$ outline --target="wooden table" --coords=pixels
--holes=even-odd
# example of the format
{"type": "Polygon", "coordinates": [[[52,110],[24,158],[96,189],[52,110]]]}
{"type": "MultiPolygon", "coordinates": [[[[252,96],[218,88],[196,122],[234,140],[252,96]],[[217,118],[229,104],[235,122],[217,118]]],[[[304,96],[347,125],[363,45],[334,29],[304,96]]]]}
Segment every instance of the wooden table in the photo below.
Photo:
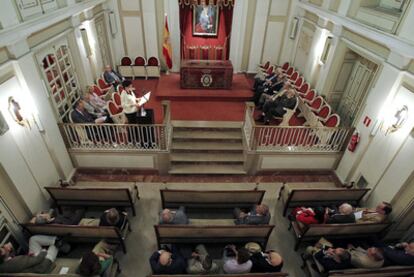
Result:
{"type": "Polygon", "coordinates": [[[185,88],[214,89],[231,89],[232,85],[233,71],[233,67],[231,61],[227,60],[226,61],[216,60],[182,60],[181,65],[181,72],[180,82],[181,88],[185,88]]]}

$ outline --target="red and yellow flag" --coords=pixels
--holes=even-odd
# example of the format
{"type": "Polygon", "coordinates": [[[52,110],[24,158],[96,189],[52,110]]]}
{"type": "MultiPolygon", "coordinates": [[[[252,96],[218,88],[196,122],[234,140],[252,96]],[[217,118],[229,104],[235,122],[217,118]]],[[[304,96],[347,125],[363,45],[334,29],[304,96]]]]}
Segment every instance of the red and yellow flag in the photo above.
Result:
{"type": "Polygon", "coordinates": [[[167,15],[165,15],[165,26],[163,34],[164,41],[163,42],[163,55],[165,59],[167,65],[169,69],[171,69],[173,65],[172,64],[172,49],[171,45],[169,27],[168,29],[167,15]]]}

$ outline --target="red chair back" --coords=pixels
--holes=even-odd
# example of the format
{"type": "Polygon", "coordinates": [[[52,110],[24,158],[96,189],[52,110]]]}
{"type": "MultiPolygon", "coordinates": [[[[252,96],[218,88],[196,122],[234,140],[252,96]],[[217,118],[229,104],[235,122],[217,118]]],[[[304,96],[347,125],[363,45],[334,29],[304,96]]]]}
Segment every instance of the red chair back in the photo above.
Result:
{"type": "Polygon", "coordinates": [[[151,66],[158,66],[159,64],[158,59],[155,57],[150,57],[148,60],[148,64],[146,65],[151,66]]]}
{"type": "Polygon", "coordinates": [[[288,63],[290,62],[287,62],[283,64],[282,69],[283,70],[287,70],[288,69],[290,64],[288,63]]]}
{"type": "Polygon", "coordinates": [[[328,119],[326,120],[325,125],[327,127],[338,127],[340,122],[340,118],[339,115],[335,114],[331,114],[333,115],[330,115],[328,119]]]}
{"type": "Polygon", "coordinates": [[[317,96],[312,102],[310,105],[310,107],[316,110],[319,110],[323,103],[323,98],[321,96],[317,96]]]}
{"type": "Polygon", "coordinates": [[[293,71],[294,71],[293,67],[289,67],[289,68],[286,73],[288,76],[292,75],[293,71]]]}
{"type": "Polygon", "coordinates": [[[299,76],[298,72],[295,71],[289,78],[290,80],[295,81],[298,77],[299,76]]]}
{"type": "Polygon", "coordinates": [[[326,105],[324,105],[317,114],[320,118],[324,119],[328,118],[329,114],[330,116],[331,110],[330,106],[326,105]]]}
{"type": "Polygon", "coordinates": [[[128,57],[123,57],[121,60],[121,65],[124,66],[128,66],[132,64],[132,62],[130,58],[128,57]]]}
{"type": "Polygon", "coordinates": [[[223,47],[215,47],[215,59],[218,60],[223,60],[223,47]]]}
{"type": "Polygon", "coordinates": [[[102,91],[98,86],[94,85],[91,87],[93,88],[93,92],[97,95],[99,96],[103,95],[103,92],[102,91]]]}
{"type": "Polygon", "coordinates": [[[193,47],[189,47],[188,49],[189,55],[189,59],[196,59],[195,48],[193,47]]]}
{"type": "Polygon", "coordinates": [[[309,88],[310,87],[308,83],[306,83],[302,85],[298,91],[299,93],[304,95],[308,92],[309,88]]]}
{"type": "Polygon", "coordinates": [[[121,97],[119,93],[117,92],[113,94],[113,99],[115,103],[118,107],[121,107],[121,97]]]}
{"type": "Polygon", "coordinates": [[[299,77],[294,84],[295,87],[301,87],[303,82],[303,77],[299,77]]]}
{"type": "Polygon", "coordinates": [[[310,90],[304,97],[304,99],[305,99],[309,101],[313,101],[313,98],[314,100],[316,94],[314,90],[310,90]]]}
{"type": "Polygon", "coordinates": [[[120,109],[118,107],[114,102],[110,101],[108,101],[108,110],[111,115],[115,115],[120,113],[120,109]]]}
{"type": "Polygon", "coordinates": [[[124,89],[125,88],[121,85],[118,85],[117,90],[120,94],[124,89]]]}
{"type": "Polygon", "coordinates": [[[262,66],[260,66],[264,69],[268,69],[268,68],[270,65],[270,61],[268,61],[262,66]]]}
{"type": "Polygon", "coordinates": [[[98,78],[97,82],[99,83],[97,84],[100,89],[105,89],[111,86],[107,84],[102,78],[98,78]]]}
{"type": "Polygon", "coordinates": [[[201,50],[201,56],[202,60],[209,60],[209,48],[207,47],[202,47],[201,50]]]}
{"type": "Polygon", "coordinates": [[[269,66],[266,71],[266,74],[270,75],[270,73],[271,75],[274,70],[274,66],[269,66]]]}
{"type": "Polygon", "coordinates": [[[146,62],[145,58],[144,58],[140,56],[139,56],[135,58],[134,63],[135,66],[145,66],[146,62]]]}

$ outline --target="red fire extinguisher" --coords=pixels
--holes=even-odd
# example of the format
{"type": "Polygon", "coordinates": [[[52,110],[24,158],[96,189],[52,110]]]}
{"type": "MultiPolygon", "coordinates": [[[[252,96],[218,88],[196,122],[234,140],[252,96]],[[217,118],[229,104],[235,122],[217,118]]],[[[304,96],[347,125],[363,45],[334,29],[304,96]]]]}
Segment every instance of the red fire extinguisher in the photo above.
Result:
{"type": "Polygon", "coordinates": [[[352,135],[348,146],[348,150],[351,152],[354,152],[359,142],[360,138],[359,132],[357,131],[355,131],[353,135],[352,135]]]}

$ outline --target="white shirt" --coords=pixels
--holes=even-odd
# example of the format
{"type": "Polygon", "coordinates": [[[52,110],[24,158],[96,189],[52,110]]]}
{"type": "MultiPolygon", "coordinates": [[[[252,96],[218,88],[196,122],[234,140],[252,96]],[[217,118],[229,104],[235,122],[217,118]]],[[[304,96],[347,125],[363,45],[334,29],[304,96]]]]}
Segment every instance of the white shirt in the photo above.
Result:
{"type": "Polygon", "coordinates": [[[128,114],[137,112],[137,108],[136,103],[137,105],[137,99],[133,91],[128,93],[126,90],[123,90],[121,94],[121,105],[123,109],[123,112],[128,114]]]}

